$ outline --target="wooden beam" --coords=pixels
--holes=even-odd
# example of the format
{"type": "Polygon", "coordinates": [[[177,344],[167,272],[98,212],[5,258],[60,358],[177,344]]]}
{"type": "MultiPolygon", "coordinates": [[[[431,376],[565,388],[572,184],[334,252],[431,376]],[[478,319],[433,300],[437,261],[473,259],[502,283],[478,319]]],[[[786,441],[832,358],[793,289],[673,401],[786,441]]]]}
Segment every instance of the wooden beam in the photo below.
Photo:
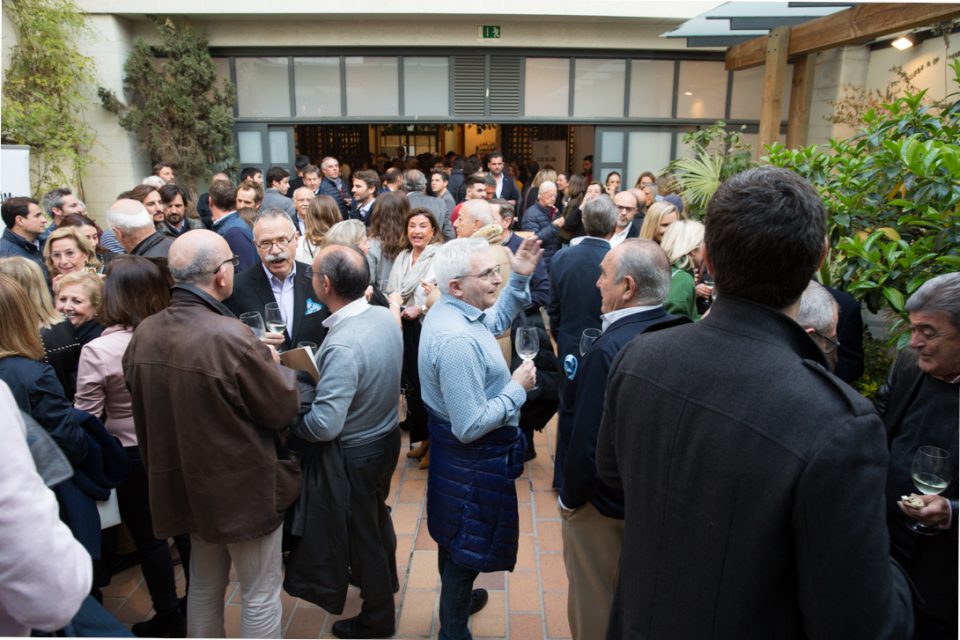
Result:
{"type": "MultiPolygon", "coordinates": [[[[960,16],[960,4],[908,3],[875,3],[858,5],[847,10],[819,18],[791,28],[789,56],[793,57],[813,53],[832,48],[867,43],[879,37],[900,31],[936,24],[960,16]]],[[[730,47],[726,54],[726,70],[740,70],[764,64],[768,36],[761,37],[730,47]]]]}
{"type": "Polygon", "coordinates": [[[765,145],[780,139],[780,127],[783,91],[786,75],[788,53],[791,31],[789,27],[779,27],[770,31],[767,40],[767,46],[764,70],[764,78],[762,102],[759,126],[759,142],[761,149],[765,145]]]}
{"type": "Polygon", "coordinates": [[[799,57],[795,62],[793,69],[786,141],[786,146],[790,148],[797,148],[806,145],[809,122],[816,54],[810,54],[799,57]]]}

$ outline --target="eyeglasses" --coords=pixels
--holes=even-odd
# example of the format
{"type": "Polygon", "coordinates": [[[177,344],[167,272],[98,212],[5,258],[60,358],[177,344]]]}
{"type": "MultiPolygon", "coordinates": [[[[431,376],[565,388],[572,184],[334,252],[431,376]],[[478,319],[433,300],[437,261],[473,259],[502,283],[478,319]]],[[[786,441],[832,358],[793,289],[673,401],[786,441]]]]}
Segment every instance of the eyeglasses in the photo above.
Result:
{"type": "Polygon", "coordinates": [[[264,240],[257,243],[256,246],[261,249],[269,249],[275,246],[282,248],[285,245],[292,241],[295,236],[290,236],[292,237],[286,238],[282,237],[274,240],[264,240]]]}
{"type": "Polygon", "coordinates": [[[823,350],[826,355],[832,354],[840,345],[839,339],[835,336],[831,338],[817,331],[814,331],[814,334],[822,339],[827,343],[823,350]]]}
{"type": "Polygon", "coordinates": [[[62,257],[65,257],[70,260],[75,258],[80,254],[75,250],[70,249],[62,252],[52,252],[49,257],[53,260],[58,260],[62,257]]]}
{"type": "Polygon", "coordinates": [[[224,266],[228,264],[232,264],[235,269],[239,266],[240,260],[239,256],[234,255],[232,258],[226,260],[219,264],[217,268],[209,273],[216,274],[224,266]]]}
{"type": "Polygon", "coordinates": [[[496,265],[477,274],[464,274],[456,276],[455,279],[474,277],[483,280],[490,280],[494,275],[499,276],[500,274],[500,265],[496,265]]]}

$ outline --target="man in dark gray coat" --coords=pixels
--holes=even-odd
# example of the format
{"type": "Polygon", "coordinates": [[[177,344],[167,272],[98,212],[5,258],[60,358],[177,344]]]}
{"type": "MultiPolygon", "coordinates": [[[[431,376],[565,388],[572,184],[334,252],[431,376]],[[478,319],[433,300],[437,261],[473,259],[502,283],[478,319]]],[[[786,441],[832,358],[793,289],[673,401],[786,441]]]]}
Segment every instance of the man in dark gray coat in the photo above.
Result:
{"type": "Polygon", "coordinates": [[[606,638],[907,638],[912,632],[911,596],[902,570],[892,562],[885,522],[884,488],[888,461],[885,431],[871,404],[826,370],[822,352],[795,320],[801,294],[826,253],[826,212],[815,190],[794,172],[763,166],[725,181],[707,207],[704,259],[720,293],[704,321],[640,336],[621,351],[612,366],[597,446],[597,465],[602,481],[625,490],[625,529],[619,579],[606,638]]]}
{"type": "Polygon", "coordinates": [[[140,201],[125,198],[116,201],[106,213],[107,221],[119,242],[129,254],[150,258],[167,258],[173,239],[157,231],[153,220],[140,201]]]}

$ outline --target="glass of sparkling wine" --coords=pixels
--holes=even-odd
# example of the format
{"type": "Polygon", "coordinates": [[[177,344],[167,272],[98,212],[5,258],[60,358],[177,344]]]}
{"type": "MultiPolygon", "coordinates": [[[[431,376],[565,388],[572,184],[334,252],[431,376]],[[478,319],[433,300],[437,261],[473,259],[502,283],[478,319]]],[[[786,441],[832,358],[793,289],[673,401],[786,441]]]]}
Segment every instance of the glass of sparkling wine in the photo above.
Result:
{"type": "MultiPolygon", "coordinates": [[[[911,469],[911,474],[914,485],[921,494],[928,495],[937,495],[943,492],[949,484],[950,468],[950,452],[934,446],[920,446],[914,458],[911,469]]],[[[940,531],[916,521],[911,521],[906,525],[914,532],[924,535],[937,535],[940,531]]]]}
{"type": "Polygon", "coordinates": [[[273,302],[266,304],[264,318],[268,331],[272,333],[284,333],[286,326],[280,307],[278,303],[273,302]]]}
{"type": "Polygon", "coordinates": [[[246,312],[239,315],[239,320],[249,327],[257,338],[262,340],[264,337],[265,330],[263,318],[259,312],[246,312]]]}
{"type": "Polygon", "coordinates": [[[582,333],[580,340],[579,347],[580,355],[583,357],[595,341],[602,335],[602,330],[595,328],[587,328],[582,333]]]}
{"type": "MultiPolygon", "coordinates": [[[[530,326],[522,326],[517,328],[515,338],[515,347],[518,355],[525,361],[533,361],[539,351],[539,334],[536,327],[530,326]]],[[[531,390],[537,389],[539,387],[535,384],[531,390]]]]}

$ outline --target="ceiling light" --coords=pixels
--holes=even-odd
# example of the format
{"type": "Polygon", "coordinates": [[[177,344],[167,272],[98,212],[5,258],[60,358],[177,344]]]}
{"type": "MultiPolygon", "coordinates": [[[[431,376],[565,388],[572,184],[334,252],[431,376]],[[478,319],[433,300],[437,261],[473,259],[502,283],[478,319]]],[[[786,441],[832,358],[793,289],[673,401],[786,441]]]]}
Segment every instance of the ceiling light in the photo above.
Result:
{"type": "Polygon", "coordinates": [[[891,45],[895,48],[902,51],[911,47],[914,46],[916,40],[914,36],[908,34],[899,37],[891,42],[891,45]]]}
{"type": "Polygon", "coordinates": [[[694,92],[686,91],[684,93],[685,96],[692,96],[694,92]]]}

